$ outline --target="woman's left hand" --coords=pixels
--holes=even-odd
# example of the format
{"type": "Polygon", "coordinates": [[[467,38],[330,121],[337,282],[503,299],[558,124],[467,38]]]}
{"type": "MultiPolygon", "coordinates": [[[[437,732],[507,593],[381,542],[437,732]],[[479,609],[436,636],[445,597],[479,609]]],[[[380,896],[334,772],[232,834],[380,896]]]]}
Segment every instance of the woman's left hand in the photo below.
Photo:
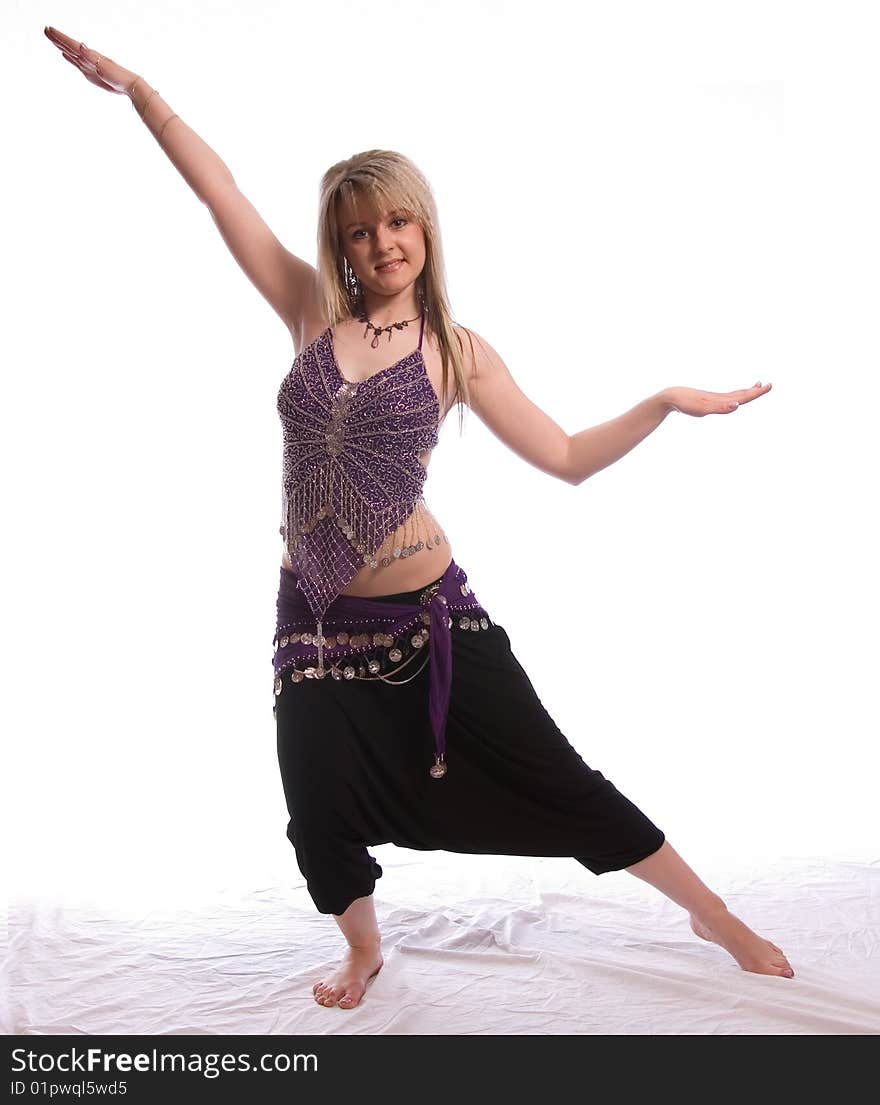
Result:
{"type": "Polygon", "coordinates": [[[708,414],[730,414],[744,403],[750,402],[769,391],[773,385],[757,383],[750,388],[724,393],[709,392],[685,387],[673,387],[665,389],[663,394],[671,410],[697,417],[701,417],[708,414]]]}

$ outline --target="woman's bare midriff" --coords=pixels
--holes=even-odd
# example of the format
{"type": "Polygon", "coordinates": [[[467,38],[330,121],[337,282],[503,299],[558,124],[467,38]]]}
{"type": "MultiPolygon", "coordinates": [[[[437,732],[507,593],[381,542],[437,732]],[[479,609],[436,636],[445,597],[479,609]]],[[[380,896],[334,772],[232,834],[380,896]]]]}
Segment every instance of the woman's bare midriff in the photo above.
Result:
{"type": "MultiPolygon", "coordinates": [[[[451,544],[433,514],[422,501],[420,530],[427,522],[427,533],[431,535],[432,547],[425,547],[408,557],[395,557],[388,565],[375,568],[364,565],[341,593],[353,596],[372,597],[420,589],[442,576],[452,559],[451,544]],[[434,534],[440,534],[440,544],[434,544],[434,534]]],[[[358,322],[353,329],[344,322],[334,326],[334,349],[342,362],[345,377],[352,380],[362,380],[404,356],[417,343],[418,331],[416,327],[414,343],[411,334],[389,354],[390,343],[381,342],[377,350],[372,350],[367,342],[362,340],[363,327],[358,322]]],[[[427,330],[423,342],[422,352],[427,374],[439,400],[442,366],[439,348],[427,330]]],[[[383,548],[403,543],[412,531],[412,516],[383,541],[383,548]]],[[[306,330],[302,344],[303,349],[321,335],[328,323],[317,317],[306,330]]],[[[419,461],[427,468],[433,450],[427,450],[419,455],[419,461]]],[[[290,571],[292,566],[288,552],[284,546],[281,564],[290,571]]],[[[441,422],[449,411],[448,406],[441,422]]]]}

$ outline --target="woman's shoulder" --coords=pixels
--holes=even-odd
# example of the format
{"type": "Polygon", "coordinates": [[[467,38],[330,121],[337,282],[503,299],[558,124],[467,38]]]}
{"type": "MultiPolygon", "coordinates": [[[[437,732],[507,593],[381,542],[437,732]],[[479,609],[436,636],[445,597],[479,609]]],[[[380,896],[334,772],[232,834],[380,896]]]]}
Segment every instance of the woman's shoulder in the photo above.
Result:
{"type": "Polygon", "coordinates": [[[452,320],[451,325],[461,353],[463,374],[469,383],[472,379],[475,371],[477,352],[475,340],[477,336],[471,328],[452,320]]]}
{"type": "Polygon", "coordinates": [[[467,326],[457,322],[453,322],[452,324],[455,332],[466,346],[480,347],[484,350],[491,350],[491,346],[485,337],[471,326],[467,326]]]}
{"type": "Polygon", "coordinates": [[[472,327],[453,322],[453,329],[461,342],[464,363],[469,381],[482,373],[488,364],[498,355],[486,338],[472,327]]]}

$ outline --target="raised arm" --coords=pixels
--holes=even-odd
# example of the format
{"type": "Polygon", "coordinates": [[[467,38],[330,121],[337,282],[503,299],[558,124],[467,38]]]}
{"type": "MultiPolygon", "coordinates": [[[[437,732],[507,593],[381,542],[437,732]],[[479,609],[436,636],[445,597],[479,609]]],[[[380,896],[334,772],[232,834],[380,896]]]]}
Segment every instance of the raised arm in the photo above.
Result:
{"type": "Polygon", "coordinates": [[[44,33],[90,82],[107,91],[128,96],[138,114],[169,159],[210,213],[230,251],[253,284],[279,316],[296,341],[301,335],[304,320],[316,310],[318,301],[317,273],[312,266],[286,249],[237,186],[230,170],[219,156],[166,102],[143,78],[54,28],[46,27],[44,33]]]}
{"type": "Polygon", "coordinates": [[[730,413],[770,390],[770,383],[722,394],[684,387],[667,388],[643,401],[615,419],[570,435],[523,393],[500,356],[485,340],[472,330],[475,356],[469,367],[470,406],[491,431],[514,452],[540,470],[576,486],[622,457],[646,437],[674,410],[694,416],[730,413]]]}

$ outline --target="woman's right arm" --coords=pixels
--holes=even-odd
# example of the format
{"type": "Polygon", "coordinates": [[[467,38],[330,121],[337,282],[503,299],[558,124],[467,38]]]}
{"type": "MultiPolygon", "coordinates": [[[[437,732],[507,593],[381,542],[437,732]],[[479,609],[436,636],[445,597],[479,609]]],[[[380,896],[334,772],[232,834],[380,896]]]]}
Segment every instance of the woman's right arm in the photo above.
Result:
{"type": "Polygon", "coordinates": [[[244,272],[293,334],[299,335],[306,316],[314,311],[317,303],[317,274],[313,267],[286,249],[247,198],[238,188],[230,170],[220,157],[195,131],[176,115],[159,94],[142,78],[138,78],[129,94],[133,105],[168,157],[210,213],[225,243],[244,272]]]}
{"type": "Polygon", "coordinates": [[[76,65],[90,82],[109,91],[128,95],[137,112],[160,146],[197,196],[208,208],[227,246],[247,276],[283,321],[298,345],[306,320],[318,310],[318,281],[314,267],[288,251],[276,237],[250,202],[239,190],[228,167],[214,150],[174,112],[157,91],[141,77],[56,30],[47,27],[44,32],[69,61],[76,65]]]}

